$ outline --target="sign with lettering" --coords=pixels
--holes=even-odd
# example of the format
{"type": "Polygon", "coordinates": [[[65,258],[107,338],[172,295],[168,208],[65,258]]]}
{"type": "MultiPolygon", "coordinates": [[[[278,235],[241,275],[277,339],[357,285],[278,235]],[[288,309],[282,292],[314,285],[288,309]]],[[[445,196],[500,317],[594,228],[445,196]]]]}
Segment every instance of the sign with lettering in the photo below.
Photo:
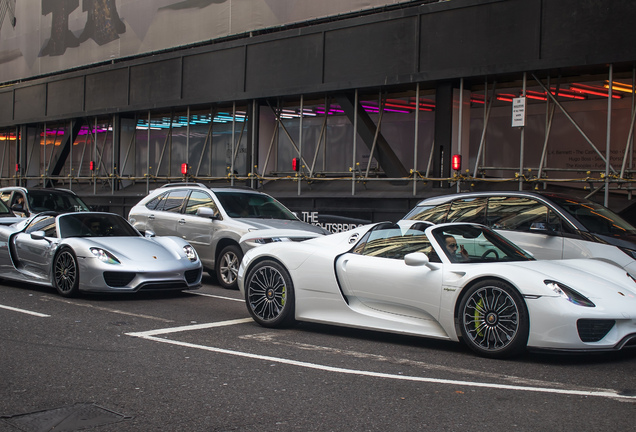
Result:
{"type": "Polygon", "coordinates": [[[524,96],[519,98],[514,98],[512,104],[512,127],[521,127],[525,126],[526,110],[526,99],[524,96]]]}

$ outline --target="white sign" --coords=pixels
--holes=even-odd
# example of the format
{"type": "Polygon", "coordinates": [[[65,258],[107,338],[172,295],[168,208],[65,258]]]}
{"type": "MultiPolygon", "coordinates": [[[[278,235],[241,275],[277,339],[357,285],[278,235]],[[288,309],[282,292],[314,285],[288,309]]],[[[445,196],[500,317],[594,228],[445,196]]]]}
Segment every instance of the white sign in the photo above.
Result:
{"type": "Polygon", "coordinates": [[[518,98],[514,98],[512,102],[512,127],[521,127],[525,126],[525,121],[526,101],[526,97],[520,97],[518,98]]]}

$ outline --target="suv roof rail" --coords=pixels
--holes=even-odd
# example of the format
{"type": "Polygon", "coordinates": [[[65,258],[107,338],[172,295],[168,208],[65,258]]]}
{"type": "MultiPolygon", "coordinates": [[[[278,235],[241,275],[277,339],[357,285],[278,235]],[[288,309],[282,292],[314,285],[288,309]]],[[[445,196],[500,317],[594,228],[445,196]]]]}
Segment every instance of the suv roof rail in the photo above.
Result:
{"type": "Polygon", "coordinates": [[[206,188],[208,187],[201,183],[187,182],[178,182],[176,183],[168,183],[161,186],[160,187],[160,188],[181,187],[185,186],[192,187],[197,187],[206,188]]]}

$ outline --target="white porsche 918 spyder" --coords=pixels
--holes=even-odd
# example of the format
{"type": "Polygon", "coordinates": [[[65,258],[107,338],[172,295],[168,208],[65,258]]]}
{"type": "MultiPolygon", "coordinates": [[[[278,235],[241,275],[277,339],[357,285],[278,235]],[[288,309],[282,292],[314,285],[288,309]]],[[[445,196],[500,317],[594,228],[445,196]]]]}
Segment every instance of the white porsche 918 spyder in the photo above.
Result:
{"type": "Polygon", "coordinates": [[[486,357],[503,358],[518,354],[528,348],[576,351],[618,350],[628,346],[636,346],[636,281],[621,268],[599,260],[585,259],[550,261],[538,261],[487,227],[475,224],[455,223],[436,225],[419,222],[409,226],[384,223],[369,225],[345,232],[298,242],[288,241],[294,235],[271,232],[271,238],[265,239],[265,232],[246,234],[241,241],[259,241],[265,244],[246,253],[239,270],[239,287],[245,298],[248,311],[256,322],[266,327],[288,326],[297,320],[323,323],[457,341],[461,340],[477,353],[486,357]]]}
{"type": "Polygon", "coordinates": [[[121,216],[112,213],[84,212],[60,214],[44,212],[12,226],[0,226],[0,278],[55,287],[60,295],[70,297],[81,291],[104,292],[136,292],[140,290],[179,290],[196,289],[201,285],[202,265],[192,246],[183,239],[176,237],[144,237],[121,216]]]}

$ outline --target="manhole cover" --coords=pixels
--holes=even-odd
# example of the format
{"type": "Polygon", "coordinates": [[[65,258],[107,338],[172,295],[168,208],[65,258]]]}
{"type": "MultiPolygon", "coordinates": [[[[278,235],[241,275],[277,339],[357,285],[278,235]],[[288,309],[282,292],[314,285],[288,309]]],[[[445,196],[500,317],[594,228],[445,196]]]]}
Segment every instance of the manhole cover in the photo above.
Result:
{"type": "Polygon", "coordinates": [[[79,404],[69,407],[65,407],[30,413],[11,416],[4,416],[0,417],[5,422],[25,432],[76,431],[87,428],[111,424],[132,418],[127,416],[114,412],[94,404],[87,404],[79,404]]]}

